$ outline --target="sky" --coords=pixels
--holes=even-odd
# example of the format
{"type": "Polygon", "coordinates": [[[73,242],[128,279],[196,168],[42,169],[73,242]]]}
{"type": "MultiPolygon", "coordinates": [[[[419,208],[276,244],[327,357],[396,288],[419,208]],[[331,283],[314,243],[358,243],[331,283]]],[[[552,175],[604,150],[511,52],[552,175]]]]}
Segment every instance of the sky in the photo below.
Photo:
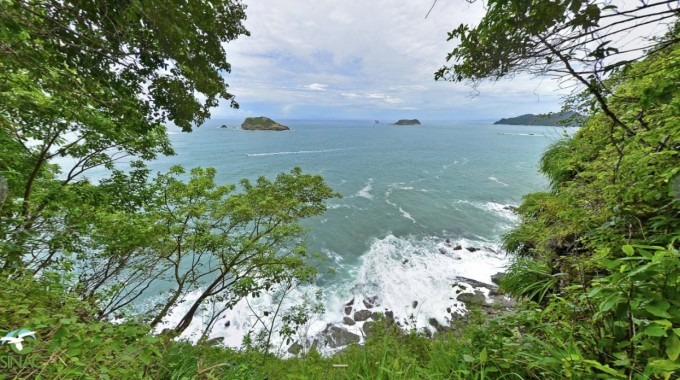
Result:
{"type": "Polygon", "coordinates": [[[266,116],[276,119],[376,119],[388,122],[403,118],[417,118],[423,120],[484,120],[515,116],[527,113],[559,112],[564,95],[568,94],[555,80],[520,76],[510,80],[483,84],[475,91],[469,84],[434,81],[434,72],[446,63],[445,57],[455,46],[454,41],[447,42],[447,34],[461,23],[476,23],[485,13],[479,1],[471,4],[464,0],[439,0],[426,18],[434,0],[399,1],[395,0],[291,0],[285,1],[265,0],[247,1],[245,26],[252,34],[226,44],[227,59],[232,65],[232,72],[225,75],[231,93],[235,95],[241,109],[231,109],[225,101],[212,112],[213,118],[236,119],[251,116],[266,116]]]}

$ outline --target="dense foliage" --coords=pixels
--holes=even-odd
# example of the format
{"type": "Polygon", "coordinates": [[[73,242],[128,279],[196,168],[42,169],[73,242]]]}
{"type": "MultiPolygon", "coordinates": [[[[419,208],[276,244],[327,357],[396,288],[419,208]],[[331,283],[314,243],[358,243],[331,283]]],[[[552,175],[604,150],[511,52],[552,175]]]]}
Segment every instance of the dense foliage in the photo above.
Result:
{"type": "MultiPolygon", "coordinates": [[[[586,92],[572,101],[591,112],[583,127],[572,137],[556,142],[543,156],[540,169],[550,181],[549,191],[527,195],[518,211],[522,222],[504,238],[505,247],[517,255],[500,287],[524,302],[515,313],[488,320],[479,313],[431,339],[384,324],[361,347],[353,346],[327,359],[313,351],[285,361],[267,354],[273,332],[289,338],[319,307],[311,303],[280,316],[284,326],[261,322],[269,336],[247,343],[241,351],[175,341],[201,309],[207,331],[220,313],[244,296],[276,291],[282,294],[313,277],[298,220],[324,212],[324,201],[335,195],[320,178],[294,169],[273,179],[242,181],[240,186],[216,184],[214,170],[172,168],[169,172],[152,174],[142,161],[172,152],[162,123],[172,121],[186,130],[205,119],[219,96],[231,100],[220,72],[229,70],[221,44],[245,33],[243,4],[222,0],[156,1],[0,1],[0,328],[3,333],[22,327],[38,332],[28,355],[13,354],[1,345],[0,378],[77,379],[279,379],[283,378],[374,379],[484,379],[488,378],[671,379],[680,377],[680,153],[680,35],[677,27],[638,58],[582,75],[586,92]],[[167,289],[147,311],[132,306],[161,280],[167,289]],[[174,325],[168,324],[167,314],[180,302],[189,305],[174,325]],[[107,168],[96,183],[82,175],[95,168],[107,168]],[[115,165],[123,157],[132,157],[124,169],[115,165]]],[[[457,29],[464,42],[453,54],[462,64],[440,72],[458,81],[495,77],[559,61],[573,70],[568,52],[598,33],[606,3],[581,1],[552,2],[493,1],[481,29],[457,29]],[[558,46],[556,38],[568,29],[572,34],[558,46]]],[[[663,21],[677,16],[672,2],[660,1],[640,4],[638,12],[656,12],[663,21]]],[[[600,62],[616,52],[597,47],[582,62],[600,62]]]]}
{"type": "MultiPolygon", "coordinates": [[[[518,255],[501,282],[501,288],[524,301],[515,313],[488,320],[481,314],[473,314],[468,320],[431,339],[385,326],[369,337],[365,347],[352,347],[330,358],[322,358],[313,352],[299,358],[286,360],[270,358],[262,365],[253,351],[225,357],[207,348],[175,347],[191,354],[182,362],[187,373],[197,373],[225,360],[229,367],[209,370],[223,378],[434,379],[680,379],[680,199],[677,195],[680,169],[680,45],[675,45],[624,68],[607,81],[612,93],[605,101],[629,125],[634,125],[635,136],[629,136],[596,106],[582,128],[571,137],[556,142],[544,155],[540,167],[551,183],[549,191],[527,195],[518,211],[522,222],[504,238],[506,247],[518,255]]],[[[597,105],[597,101],[587,96],[582,98],[597,105]]]]}
{"type": "MultiPolygon", "coordinates": [[[[236,107],[223,76],[230,70],[223,44],[248,33],[242,25],[246,7],[238,0],[141,1],[98,1],[2,0],[0,4],[0,332],[4,335],[23,327],[37,334],[29,355],[11,354],[18,346],[3,339],[0,377],[65,378],[158,378],[164,369],[157,364],[167,342],[184,332],[200,313],[204,336],[223,311],[242,298],[289,287],[314,279],[299,220],[325,212],[325,200],[336,195],[319,176],[304,174],[298,167],[273,179],[242,180],[240,186],[216,184],[214,169],[172,167],[167,173],[151,173],[144,162],[157,156],[173,154],[164,125],[172,123],[187,131],[202,124],[221,97],[236,107]],[[181,313],[174,309],[181,304],[188,305],[181,313]],[[167,318],[175,310],[174,325],[167,318]],[[90,172],[99,180],[89,180],[90,172]]],[[[282,330],[303,322],[298,318],[276,328],[282,330]]]]}

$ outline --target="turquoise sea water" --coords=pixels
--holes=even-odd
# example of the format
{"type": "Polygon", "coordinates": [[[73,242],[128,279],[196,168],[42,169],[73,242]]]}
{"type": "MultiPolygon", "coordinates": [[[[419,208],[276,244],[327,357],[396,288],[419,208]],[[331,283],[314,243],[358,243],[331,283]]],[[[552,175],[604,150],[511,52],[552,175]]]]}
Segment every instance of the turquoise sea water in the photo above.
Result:
{"type": "MultiPolygon", "coordinates": [[[[329,258],[326,266],[334,269],[335,274],[322,274],[315,286],[300,290],[298,297],[306,290],[322,288],[327,311],[304,333],[313,335],[329,323],[342,320],[342,305],[353,297],[360,299],[376,295],[380,297],[380,309],[391,309],[400,318],[415,317],[417,327],[425,327],[430,317],[445,322],[447,306],[458,310],[461,306],[451,301],[451,283],[455,277],[462,276],[486,282],[507,264],[509,258],[499,250],[500,237],[517,221],[506,206],[519,204],[524,194],[546,188],[546,181],[537,171],[538,161],[545,148],[565,133],[560,127],[498,126],[483,122],[423,122],[422,126],[397,126],[366,121],[313,121],[281,120],[293,130],[286,132],[253,132],[237,130],[240,121],[214,120],[190,133],[170,132],[177,155],[156,160],[151,166],[161,171],[174,164],[215,167],[218,171],[217,181],[224,183],[236,183],[242,178],[270,177],[299,165],[307,173],[320,174],[334,190],[343,194],[343,198],[330,200],[326,214],[303,222],[311,230],[307,239],[309,248],[329,258]],[[453,251],[445,242],[446,238],[454,245],[473,246],[481,249],[475,252],[453,251]],[[413,301],[418,301],[418,307],[413,309],[413,301]],[[218,128],[225,123],[231,128],[218,128]]],[[[223,317],[231,322],[229,327],[215,327],[212,336],[224,336],[229,344],[236,345],[253,323],[247,308],[238,306],[223,317]]],[[[257,307],[266,308],[268,300],[264,297],[251,302],[257,307]]],[[[293,294],[289,304],[300,302],[293,294]]]]}

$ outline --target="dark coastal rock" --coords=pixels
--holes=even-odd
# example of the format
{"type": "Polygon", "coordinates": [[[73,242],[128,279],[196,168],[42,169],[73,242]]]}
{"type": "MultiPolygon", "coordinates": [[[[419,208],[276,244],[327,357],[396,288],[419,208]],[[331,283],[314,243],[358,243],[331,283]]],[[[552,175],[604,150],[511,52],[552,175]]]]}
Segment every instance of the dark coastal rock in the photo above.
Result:
{"type": "Polygon", "coordinates": [[[517,212],[517,207],[509,205],[505,206],[504,205],[503,209],[515,213],[517,212]]]}
{"type": "Polygon", "coordinates": [[[447,253],[446,249],[442,248],[440,248],[438,249],[440,253],[446,255],[444,254],[448,254],[447,253]]]}
{"type": "Polygon", "coordinates": [[[387,320],[394,320],[394,315],[393,311],[389,310],[388,310],[384,313],[386,321],[387,320]]]}
{"type": "Polygon", "coordinates": [[[358,322],[360,321],[364,321],[371,317],[371,311],[367,310],[362,310],[354,313],[354,320],[358,322]]]}
{"type": "Polygon", "coordinates": [[[514,308],[516,304],[515,300],[509,297],[503,295],[499,295],[497,294],[490,297],[492,305],[493,304],[499,305],[502,309],[503,308],[507,310],[510,310],[514,308]]]}
{"type": "Polygon", "coordinates": [[[418,301],[413,301],[412,303],[412,307],[415,308],[418,306],[418,301]]]}
{"type": "Polygon", "coordinates": [[[407,259],[403,259],[402,262],[402,264],[405,264],[409,262],[409,260],[407,259]]]}
{"type": "Polygon", "coordinates": [[[293,355],[297,355],[302,351],[303,347],[303,346],[296,342],[295,342],[288,348],[287,352],[293,355]]]}
{"type": "Polygon", "coordinates": [[[421,125],[421,122],[417,119],[401,119],[394,123],[394,125],[421,125]]]}
{"type": "Polygon", "coordinates": [[[344,317],[343,319],[343,323],[346,325],[355,325],[356,323],[352,318],[348,317],[344,317]]]}
{"type": "Polygon", "coordinates": [[[476,248],[477,247],[466,247],[466,251],[467,250],[470,252],[474,252],[480,249],[476,248]]]}
{"type": "Polygon", "coordinates": [[[499,272],[491,276],[491,281],[495,284],[500,285],[500,283],[505,275],[505,273],[503,272],[499,272]]]}
{"type": "Polygon", "coordinates": [[[455,250],[462,250],[462,246],[461,245],[457,245],[452,249],[455,250]]]}
{"type": "Polygon", "coordinates": [[[464,293],[457,296],[457,300],[465,303],[468,307],[476,305],[484,305],[486,302],[486,298],[483,292],[479,291],[475,291],[474,293],[464,293]]]}
{"type": "Polygon", "coordinates": [[[249,117],[245,119],[241,126],[242,130],[248,130],[252,131],[256,130],[273,131],[279,131],[290,130],[287,126],[282,125],[266,117],[263,116],[259,117],[249,117]]]}
{"type": "Polygon", "coordinates": [[[346,315],[350,315],[352,311],[352,306],[346,306],[344,309],[344,311],[346,315]]]}
{"type": "Polygon", "coordinates": [[[219,127],[222,128],[227,128],[229,127],[225,124],[223,124],[219,127]]]}
{"type": "Polygon", "coordinates": [[[212,338],[205,341],[205,344],[211,346],[217,346],[222,345],[224,341],[224,337],[214,337],[216,338],[212,338]]]}
{"type": "Polygon", "coordinates": [[[474,288],[479,288],[496,289],[497,287],[496,285],[490,284],[464,277],[456,277],[455,280],[459,282],[463,282],[468,284],[474,288]]]}
{"type": "Polygon", "coordinates": [[[368,309],[381,305],[378,297],[377,295],[375,296],[369,297],[365,299],[362,301],[365,307],[368,309]]]}
{"type": "Polygon", "coordinates": [[[324,332],[323,332],[326,345],[332,348],[336,348],[340,347],[345,346],[352,343],[358,343],[360,340],[360,336],[349,331],[341,327],[333,325],[328,325],[324,332]]]}
{"type": "Polygon", "coordinates": [[[429,318],[428,320],[428,324],[434,328],[437,332],[441,332],[449,330],[449,327],[444,325],[440,324],[436,318],[429,318]]]}
{"type": "Polygon", "coordinates": [[[352,298],[349,302],[344,305],[348,306],[352,306],[354,303],[355,302],[355,298],[352,298]]]}
{"type": "Polygon", "coordinates": [[[451,245],[451,243],[450,239],[447,238],[445,241],[446,245],[449,246],[451,245]]]}

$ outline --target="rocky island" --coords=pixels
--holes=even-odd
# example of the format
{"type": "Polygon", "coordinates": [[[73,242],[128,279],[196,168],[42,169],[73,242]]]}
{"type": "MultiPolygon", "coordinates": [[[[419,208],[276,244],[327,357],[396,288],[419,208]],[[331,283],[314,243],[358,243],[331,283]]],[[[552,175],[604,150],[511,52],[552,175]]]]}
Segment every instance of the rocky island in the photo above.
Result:
{"type": "Polygon", "coordinates": [[[262,116],[258,117],[249,117],[245,119],[241,126],[242,130],[251,130],[278,131],[291,130],[286,126],[282,125],[276,122],[269,118],[262,116]]]}
{"type": "Polygon", "coordinates": [[[402,120],[398,120],[394,125],[421,125],[421,122],[417,119],[400,119],[402,120]]]}

